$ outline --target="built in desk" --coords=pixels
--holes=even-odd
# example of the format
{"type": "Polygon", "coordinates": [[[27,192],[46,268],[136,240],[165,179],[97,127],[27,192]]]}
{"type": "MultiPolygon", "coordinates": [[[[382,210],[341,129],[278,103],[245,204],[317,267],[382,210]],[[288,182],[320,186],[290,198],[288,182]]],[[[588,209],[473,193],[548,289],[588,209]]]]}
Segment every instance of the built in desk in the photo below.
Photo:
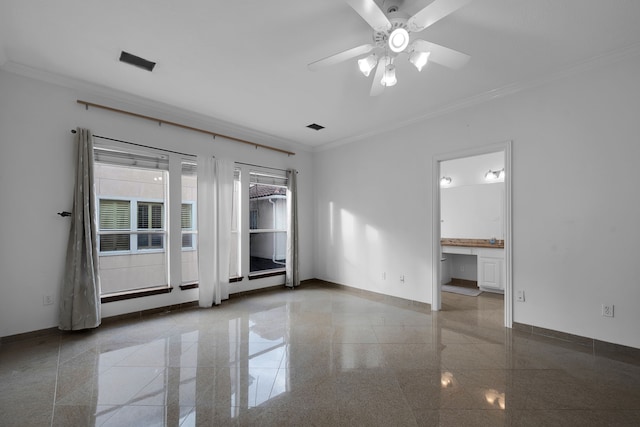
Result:
{"type": "Polygon", "coordinates": [[[475,256],[477,267],[477,280],[478,286],[481,290],[491,292],[504,293],[505,272],[504,251],[504,240],[486,239],[465,239],[441,238],[441,247],[444,260],[447,254],[475,256]]]}

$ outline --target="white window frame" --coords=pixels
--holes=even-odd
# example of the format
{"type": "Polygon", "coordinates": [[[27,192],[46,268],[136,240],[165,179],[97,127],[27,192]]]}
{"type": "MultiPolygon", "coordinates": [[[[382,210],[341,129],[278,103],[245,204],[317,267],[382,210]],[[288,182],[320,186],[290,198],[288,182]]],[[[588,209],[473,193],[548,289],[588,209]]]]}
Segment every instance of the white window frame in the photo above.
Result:
{"type": "Polygon", "coordinates": [[[166,200],[161,199],[115,197],[100,195],[98,198],[98,226],[100,215],[100,201],[107,200],[128,201],[130,213],[130,230],[97,230],[99,256],[114,256],[144,254],[157,253],[162,253],[166,252],[168,239],[167,234],[167,223],[168,217],[166,200]],[[138,229],[137,222],[138,203],[158,203],[163,205],[163,225],[162,229],[138,229]],[[100,251],[100,236],[108,234],[130,234],[130,249],[122,251],[100,251]],[[163,243],[163,248],[138,249],[138,234],[161,234],[164,236],[163,243]]]}

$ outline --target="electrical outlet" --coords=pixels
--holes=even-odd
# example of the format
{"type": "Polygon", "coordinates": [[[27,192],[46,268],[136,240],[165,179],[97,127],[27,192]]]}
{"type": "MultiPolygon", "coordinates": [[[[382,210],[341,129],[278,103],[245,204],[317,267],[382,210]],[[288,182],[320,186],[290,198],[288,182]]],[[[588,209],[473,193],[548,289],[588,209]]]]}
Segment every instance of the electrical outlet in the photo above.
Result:
{"type": "Polygon", "coordinates": [[[517,301],[520,302],[524,302],[525,300],[525,292],[522,290],[518,290],[517,293],[517,301]]]}
{"type": "Polygon", "coordinates": [[[614,305],[612,304],[602,304],[602,316],[607,317],[614,317],[614,305]]]}
{"type": "Polygon", "coordinates": [[[52,305],[54,302],[54,297],[51,295],[47,295],[43,297],[43,305],[52,305]]]}
{"type": "Polygon", "coordinates": [[[404,275],[400,275],[400,282],[403,283],[405,282],[405,277],[404,275]]]}
{"type": "Polygon", "coordinates": [[[386,272],[382,272],[382,280],[386,280],[386,272]]]}

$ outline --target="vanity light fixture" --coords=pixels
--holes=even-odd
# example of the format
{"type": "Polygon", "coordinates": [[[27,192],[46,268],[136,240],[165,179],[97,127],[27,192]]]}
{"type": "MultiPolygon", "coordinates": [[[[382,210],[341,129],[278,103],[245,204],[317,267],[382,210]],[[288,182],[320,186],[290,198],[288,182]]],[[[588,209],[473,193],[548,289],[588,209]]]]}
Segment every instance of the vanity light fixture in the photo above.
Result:
{"type": "Polygon", "coordinates": [[[500,170],[494,170],[496,171],[489,170],[484,176],[486,181],[494,181],[503,178],[505,173],[503,168],[500,170]]]}
{"type": "Polygon", "coordinates": [[[443,176],[440,181],[440,184],[443,186],[451,184],[452,180],[451,177],[447,177],[443,176]]]}

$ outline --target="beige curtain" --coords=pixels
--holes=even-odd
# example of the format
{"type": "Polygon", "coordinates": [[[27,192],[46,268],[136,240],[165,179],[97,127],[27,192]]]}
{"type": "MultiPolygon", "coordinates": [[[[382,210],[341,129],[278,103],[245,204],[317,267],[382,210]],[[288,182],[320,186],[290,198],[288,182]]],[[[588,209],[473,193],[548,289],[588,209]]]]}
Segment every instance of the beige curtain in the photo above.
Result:
{"type": "Polygon", "coordinates": [[[100,288],[98,269],[98,256],[96,234],[96,209],[93,170],[93,138],[90,130],[78,128],[76,134],[77,157],[76,164],[76,174],[71,227],[67,248],[66,265],[59,306],[59,330],[78,330],[98,327],[101,321],[100,288]]]}
{"type": "Polygon", "coordinates": [[[293,288],[299,286],[300,282],[299,273],[298,248],[298,219],[297,196],[297,176],[298,172],[294,169],[290,169],[287,172],[288,181],[287,179],[287,196],[288,225],[286,259],[286,270],[285,283],[287,287],[293,288]]]}

